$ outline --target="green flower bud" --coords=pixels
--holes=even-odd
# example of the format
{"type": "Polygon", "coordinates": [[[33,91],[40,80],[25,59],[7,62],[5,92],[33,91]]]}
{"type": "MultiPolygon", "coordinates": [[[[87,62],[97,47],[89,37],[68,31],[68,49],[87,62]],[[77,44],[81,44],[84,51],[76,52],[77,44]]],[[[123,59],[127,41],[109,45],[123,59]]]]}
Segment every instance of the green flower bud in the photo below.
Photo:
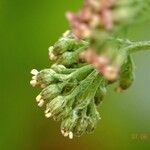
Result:
{"type": "Polygon", "coordinates": [[[45,100],[46,99],[50,100],[54,98],[59,95],[62,91],[62,90],[65,85],[65,83],[61,83],[57,84],[52,84],[43,89],[41,93],[39,94],[43,97],[41,98],[45,100]]]}
{"type": "Polygon", "coordinates": [[[59,65],[55,64],[54,65],[53,64],[51,68],[56,72],[62,74],[69,74],[76,70],[76,69],[71,68],[67,68],[63,65],[59,65]]]}
{"type": "Polygon", "coordinates": [[[55,80],[54,75],[57,73],[51,69],[45,69],[41,71],[37,74],[37,82],[40,84],[44,84],[48,85],[50,83],[55,80]]]}
{"type": "Polygon", "coordinates": [[[73,132],[75,136],[79,136],[78,137],[85,133],[88,125],[88,118],[86,114],[87,112],[87,108],[85,108],[81,113],[81,114],[78,120],[73,132]]]}
{"type": "Polygon", "coordinates": [[[135,69],[134,64],[132,60],[131,56],[128,56],[127,61],[128,62],[124,63],[121,69],[120,77],[119,82],[119,86],[118,90],[122,90],[120,91],[128,89],[132,84],[134,80],[135,77],[134,72],[134,67],[135,69]]]}
{"type": "Polygon", "coordinates": [[[79,137],[85,133],[87,129],[88,123],[88,118],[86,117],[81,118],[79,119],[75,128],[74,131],[75,136],[78,136],[79,137]]]}
{"type": "Polygon", "coordinates": [[[68,105],[65,107],[64,107],[63,111],[62,111],[58,113],[53,116],[54,120],[59,121],[65,119],[68,115],[69,117],[70,112],[71,114],[72,108],[73,107],[68,107],[68,105]]]}
{"type": "Polygon", "coordinates": [[[58,42],[55,43],[54,47],[54,51],[59,54],[61,54],[67,51],[73,51],[77,44],[77,41],[74,39],[66,37],[63,37],[59,39],[58,42]]]}
{"type": "Polygon", "coordinates": [[[39,84],[43,84],[47,85],[54,82],[67,80],[69,77],[68,75],[62,74],[57,74],[54,70],[50,69],[45,69],[41,71],[37,74],[36,79],[38,83],[39,84]]]}
{"type": "Polygon", "coordinates": [[[78,99],[75,105],[75,109],[80,110],[85,109],[94,98],[97,90],[101,83],[103,79],[102,75],[98,74],[93,80],[93,82],[92,80],[90,84],[92,84],[82,91],[81,90],[81,94],[76,98],[78,99]]]}
{"type": "Polygon", "coordinates": [[[59,41],[55,43],[54,46],[54,52],[58,54],[61,54],[67,51],[74,51],[79,48],[88,44],[86,41],[81,40],[77,40],[77,38],[68,36],[69,37],[62,37],[58,40],[59,41]]]}
{"type": "Polygon", "coordinates": [[[65,97],[66,96],[58,96],[55,98],[47,104],[45,113],[48,114],[46,113],[51,113],[51,115],[54,115],[60,112],[62,112],[68,101],[65,97]]]}
{"type": "Polygon", "coordinates": [[[100,117],[99,112],[98,112],[94,103],[95,102],[91,102],[89,106],[88,107],[87,113],[88,112],[87,114],[88,118],[88,125],[86,131],[88,133],[89,133],[93,132],[96,127],[97,123],[100,119],[100,117]]]}
{"type": "Polygon", "coordinates": [[[78,62],[78,58],[79,58],[76,52],[66,52],[64,53],[63,53],[59,60],[58,59],[57,63],[60,64],[67,66],[71,66],[73,64],[78,62]]]}
{"type": "Polygon", "coordinates": [[[106,85],[105,81],[103,85],[102,83],[96,92],[94,99],[95,100],[95,104],[98,106],[103,100],[107,92],[106,85]]]}
{"type": "Polygon", "coordinates": [[[64,96],[65,102],[63,106],[62,104],[62,108],[64,109],[59,109],[61,110],[56,112],[56,110],[54,114],[53,112],[53,116],[54,120],[58,120],[57,121],[65,119],[68,115],[69,117],[69,115],[73,110],[73,106],[75,99],[74,94],[72,92],[71,90],[69,93],[68,92],[66,96],[64,96]]]}
{"type": "Polygon", "coordinates": [[[88,125],[86,129],[86,133],[90,134],[91,133],[95,130],[98,120],[99,119],[97,119],[93,117],[89,117],[88,120],[88,125]]]}
{"type": "Polygon", "coordinates": [[[79,117],[80,116],[78,116],[76,111],[73,111],[72,114],[62,121],[61,126],[61,131],[64,136],[69,136],[69,138],[72,138],[73,134],[73,130],[77,123],[77,121],[79,117]]]}

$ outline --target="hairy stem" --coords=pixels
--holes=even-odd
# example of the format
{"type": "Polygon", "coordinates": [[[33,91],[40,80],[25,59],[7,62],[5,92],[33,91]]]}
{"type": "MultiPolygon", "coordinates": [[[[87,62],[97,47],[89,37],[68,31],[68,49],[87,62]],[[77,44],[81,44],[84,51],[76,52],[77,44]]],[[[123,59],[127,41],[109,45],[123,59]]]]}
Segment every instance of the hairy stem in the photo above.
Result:
{"type": "Polygon", "coordinates": [[[150,41],[143,41],[141,42],[134,42],[129,46],[127,46],[124,50],[128,51],[130,53],[141,51],[146,50],[150,50],[150,41]]]}
{"type": "Polygon", "coordinates": [[[117,65],[118,64],[120,66],[123,64],[126,59],[128,55],[129,54],[140,51],[146,50],[150,50],[150,41],[142,41],[140,42],[131,42],[129,46],[127,46],[119,51],[119,54],[117,56],[115,61],[117,65]]]}

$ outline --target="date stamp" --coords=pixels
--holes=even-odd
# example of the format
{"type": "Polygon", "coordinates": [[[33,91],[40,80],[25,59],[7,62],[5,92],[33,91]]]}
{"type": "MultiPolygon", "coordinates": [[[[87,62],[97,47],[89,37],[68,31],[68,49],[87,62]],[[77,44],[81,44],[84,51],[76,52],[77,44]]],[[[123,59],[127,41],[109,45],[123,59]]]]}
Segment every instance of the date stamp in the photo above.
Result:
{"type": "Polygon", "coordinates": [[[148,134],[143,132],[139,133],[131,133],[131,139],[134,140],[139,140],[144,141],[148,139],[148,134]]]}

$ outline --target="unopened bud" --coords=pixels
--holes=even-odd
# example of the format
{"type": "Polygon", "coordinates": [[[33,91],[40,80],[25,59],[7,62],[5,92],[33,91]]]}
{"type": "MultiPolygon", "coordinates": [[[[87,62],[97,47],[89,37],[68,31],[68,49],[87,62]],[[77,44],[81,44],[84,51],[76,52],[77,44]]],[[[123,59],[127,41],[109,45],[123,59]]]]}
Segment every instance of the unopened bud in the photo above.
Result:
{"type": "Polygon", "coordinates": [[[55,56],[53,51],[54,49],[54,47],[52,46],[50,46],[49,49],[49,56],[50,60],[56,60],[57,58],[56,54],[55,56]]]}
{"type": "Polygon", "coordinates": [[[35,69],[32,69],[31,72],[31,74],[36,76],[39,72],[35,69]]]}
{"type": "Polygon", "coordinates": [[[69,132],[69,139],[73,139],[73,132],[69,132]]]}
{"type": "Polygon", "coordinates": [[[106,79],[110,81],[113,81],[117,79],[119,74],[119,70],[118,67],[114,66],[106,66],[103,71],[103,74],[105,78],[106,79]]]}
{"type": "Polygon", "coordinates": [[[50,113],[46,113],[45,116],[47,118],[49,118],[53,115],[50,113]]]}
{"type": "Polygon", "coordinates": [[[42,107],[44,105],[44,101],[45,100],[41,99],[38,104],[39,107],[42,107]]]}
{"type": "Polygon", "coordinates": [[[31,80],[30,83],[34,88],[37,84],[37,81],[35,80],[31,80]]]}
{"type": "Polygon", "coordinates": [[[39,102],[40,102],[40,101],[42,97],[40,94],[36,97],[36,101],[39,102]]]}

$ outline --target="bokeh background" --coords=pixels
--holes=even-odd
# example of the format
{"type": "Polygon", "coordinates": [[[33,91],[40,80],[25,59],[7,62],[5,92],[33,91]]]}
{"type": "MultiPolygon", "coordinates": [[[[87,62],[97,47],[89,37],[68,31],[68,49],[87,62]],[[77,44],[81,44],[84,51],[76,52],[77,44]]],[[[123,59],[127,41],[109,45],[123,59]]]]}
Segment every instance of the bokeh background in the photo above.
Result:
{"type": "MultiPolygon", "coordinates": [[[[78,149],[83,150],[89,150],[93,149],[98,150],[150,150],[150,51],[140,52],[134,55],[135,63],[137,67],[136,72],[136,80],[131,88],[123,94],[116,93],[110,88],[103,104],[99,109],[102,119],[99,123],[94,133],[90,135],[85,135],[79,138],[75,138],[71,140],[65,138],[60,134],[59,123],[44,117],[43,111],[36,106],[35,97],[38,93],[40,89],[34,89],[29,85],[30,77],[31,79],[30,70],[33,68],[43,69],[49,66],[48,53],[48,47],[55,42],[58,38],[69,26],[64,14],[68,10],[78,10],[82,3],[82,0],[29,0],[0,0],[0,150],[57,150],[61,149],[68,150],[74,150],[78,149]]],[[[132,40],[146,40],[150,39],[150,21],[143,21],[145,22],[132,25],[128,30],[127,36],[132,40]]]]}

